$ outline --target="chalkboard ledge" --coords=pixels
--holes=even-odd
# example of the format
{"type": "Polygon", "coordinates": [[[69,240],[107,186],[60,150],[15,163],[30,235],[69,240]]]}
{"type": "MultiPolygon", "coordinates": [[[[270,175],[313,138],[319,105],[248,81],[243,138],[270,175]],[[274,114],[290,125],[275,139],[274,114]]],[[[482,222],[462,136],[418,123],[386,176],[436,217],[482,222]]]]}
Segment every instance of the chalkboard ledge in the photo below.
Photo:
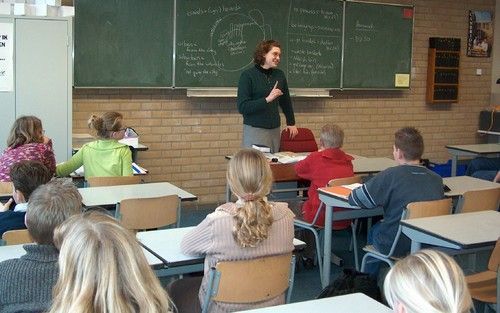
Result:
{"type": "MultiPolygon", "coordinates": [[[[237,97],[237,88],[187,88],[187,97],[211,97],[215,98],[220,97],[237,97]]],[[[307,88],[290,88],[290,95],[293,97],[332,97],[329,89],[307,88]]]]}

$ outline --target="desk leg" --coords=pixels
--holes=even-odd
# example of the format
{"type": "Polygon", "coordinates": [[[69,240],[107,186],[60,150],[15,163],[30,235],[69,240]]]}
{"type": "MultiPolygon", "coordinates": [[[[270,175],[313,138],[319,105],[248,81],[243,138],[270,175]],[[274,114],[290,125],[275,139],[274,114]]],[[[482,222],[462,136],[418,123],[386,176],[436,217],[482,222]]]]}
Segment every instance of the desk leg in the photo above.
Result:
{"type": "Polygon", "coordinates": [[[452,159],[450,160],[452,160],[451,169],[451,175],[452,177],[456,176],[457,168],[458,156],[456,155],[452,155],[452,159]]]}
{"type": "Polygon", "coordinates": [[[412,254],[420,250],[421,250],[421,243],[414,240],[412,240],[411,243],[411,252],[412,254]]]}
{"type": "Polygon", "coordinates": [[[331,255],[332,228],[333,210],[332,206],[326,205],[325,219],[324,238],[324,247],[323,264],[322,287],[323,288],[329,285],[330,279],[331,255]]]}

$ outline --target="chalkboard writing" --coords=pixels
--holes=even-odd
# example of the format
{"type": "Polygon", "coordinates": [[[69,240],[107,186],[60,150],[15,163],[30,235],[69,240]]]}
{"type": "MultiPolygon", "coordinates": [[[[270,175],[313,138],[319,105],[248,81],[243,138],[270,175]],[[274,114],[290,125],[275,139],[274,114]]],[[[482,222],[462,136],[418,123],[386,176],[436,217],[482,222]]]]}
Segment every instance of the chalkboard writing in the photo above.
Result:
{"type": "Polygon", "coordinates": [[[236,86],[240,75],[243,70],[253,65],[253,52],[257,43],[266,39],[274,39],[280,41],[283,51],[280,68],[286,71],[289,87],[326,87],[335,88],[340,86],[340,65],[342,25],[342,3],[338,1],[300,0],[270,2],[267,0],[241,1],[214,0],[209,2],[200,0],[182,0],[177,5],[177,32],[175,85],[183,87],[193,86],[206,87],[227,87],[236,86]]]}
{"type": "Polygon", "coordinates": [[[412,7],[395,5],[386,5],[370,3],[346,2],[345,25],[345,35],[343,88],[386,88],[409,87],[409,77],[411,70],[411,60],[413,13],[412,7]],[[402,77],[402,83],[398,84],[397,77],[402,77]]]}

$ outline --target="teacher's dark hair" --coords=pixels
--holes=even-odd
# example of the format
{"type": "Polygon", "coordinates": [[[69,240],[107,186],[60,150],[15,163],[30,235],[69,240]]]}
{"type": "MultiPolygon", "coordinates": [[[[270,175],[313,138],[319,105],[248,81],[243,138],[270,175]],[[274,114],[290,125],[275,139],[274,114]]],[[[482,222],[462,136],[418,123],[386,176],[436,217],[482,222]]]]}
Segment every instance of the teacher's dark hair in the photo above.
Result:
{"type": "Polygon", "coordinates": [[[254,63],[259,65],[263,65],[265,61],[265,57],[264,56],[274,47],[280,48],[281,50],[281,46],[279,42],[275,40],[264,40],[266,41],[261,41],[256,47],[254,54],[254,63]]]}

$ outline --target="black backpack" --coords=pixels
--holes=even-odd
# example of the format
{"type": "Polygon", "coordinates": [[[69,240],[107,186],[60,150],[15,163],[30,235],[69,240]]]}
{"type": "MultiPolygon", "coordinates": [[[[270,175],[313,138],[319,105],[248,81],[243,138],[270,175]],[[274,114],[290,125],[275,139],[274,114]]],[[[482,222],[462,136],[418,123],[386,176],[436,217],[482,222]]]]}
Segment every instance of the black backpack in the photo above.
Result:
{"type": "Polygon", "coordinates": [[[353,269],[344,269],[342,275],[331,284],[322,290],[317,299],[355,293],[362,293],[380,302],[382,301],[380,291],[378,287],[376,279],[368,274],[359,272],[353,269]]]}

